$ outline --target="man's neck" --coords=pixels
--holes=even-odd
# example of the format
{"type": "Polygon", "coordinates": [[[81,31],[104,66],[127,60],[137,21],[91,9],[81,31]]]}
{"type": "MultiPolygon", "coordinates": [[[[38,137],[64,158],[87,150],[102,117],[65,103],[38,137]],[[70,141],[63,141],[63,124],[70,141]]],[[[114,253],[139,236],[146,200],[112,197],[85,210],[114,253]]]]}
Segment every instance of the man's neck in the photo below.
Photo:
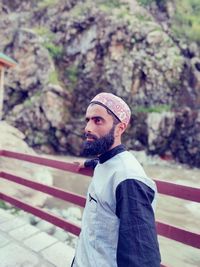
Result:
{"type": "Polygon", "coordinates": [[[120,145],[115,146],[111,149],[104,153],[99,156],[99,160],[100,164],[104,163],[105,162],[113,157],[118,154],[125,151],[126,150],[124,145],[120,144],[120,145]]]}

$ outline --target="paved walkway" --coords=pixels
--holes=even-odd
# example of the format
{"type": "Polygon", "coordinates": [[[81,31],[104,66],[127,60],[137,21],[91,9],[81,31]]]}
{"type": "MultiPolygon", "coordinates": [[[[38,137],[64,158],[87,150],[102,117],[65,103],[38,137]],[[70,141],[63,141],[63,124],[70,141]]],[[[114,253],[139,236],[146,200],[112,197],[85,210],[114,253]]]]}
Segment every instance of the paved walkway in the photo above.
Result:
{"type": "Polygon", "coordinates": [[[3,267],[70,267],[71,262],[74,254],[74,250],[70,247],[51,236],[46,233],[42,232],[37,228],[18,218],[12,215],[1,209],[0,210],[0,266],[3,267]]]}

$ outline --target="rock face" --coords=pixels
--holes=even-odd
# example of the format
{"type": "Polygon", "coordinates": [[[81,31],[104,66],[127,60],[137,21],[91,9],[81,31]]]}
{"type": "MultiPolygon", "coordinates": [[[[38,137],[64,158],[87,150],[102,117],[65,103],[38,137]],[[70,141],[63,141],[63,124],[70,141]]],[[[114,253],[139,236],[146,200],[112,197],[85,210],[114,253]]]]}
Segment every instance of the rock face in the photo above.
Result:
{"type": "MultiPolygon", "coordinates": [[[[100,1],[63,0],[51,2],[41,0],[36,3],[29,1],[3,1],[1,7],[0,32],[3,37],[0,46],[3,51],[19,62],[18,67],[7,73],[6,92],[4,103],[4,119],[22,131],[28,144],[45,152],[52,152],[71,153],[75,155],[80,155],[85,110],[91,98],[96,94],[102,91],[115,93],[125,99],[131,107],[133,114],[131,126],[124,139],[128,148],[145,149],[149,152],[162,154],[168,151],[178,160],[196,166],[200,166],[198,158],[199,150],[193,150],[193,156],[188,161],[189,153],[182,158],[182,149],[179,145],[181,139],[180,134],[173,132],[179,129],[176,123],[178,116],[185,116],[181,111],[183,106],[189,108],[189,117],[198,112],[200,106],[199,73],[199,47],[194,45],[189,46],[194,55],[190,59],[184,55],[183,51],[147,10],[139,6],[136,1],[118,1],[114,2],[100,1]],[[173,133],[175,145],[169,144],[168,139],[173,133]],[[155,121],[155,114],[150,113],[156,109],[158,113],[155,121]],[[171,115],[162,112],[169,111],[171,115]]],[[[191,148],[184,144],[186,151],[191,148]]],[[[181,135],[187,134],[187,129],[181,135]]],[[[197,139],[193,137],[196,143],[197,139]]]]}
{"type": "Polygon", "coordinates": [[[183,163],[191,165],[199,166],[200,158],[200,142],[199,144],[200,136],[200,120],[199,122],[200,115],[200,111],[193,111],[188,108],[183,108],[183,110],[175,112],[166,113],[158,114],[153,113],[148,116],[148,137],[149,151],[154,154],[158,154],[162,156],[171,156],[183,163]]]}
{"type": "MultiPolygon", "coordinates": [[[[50,173],[44,168],[39,167],[41,166],[32,165],[25,162],[7,158],[2,156],[0,159],[0,167],[1,171],[4,171],[16,175],[23,177],[23,178],[35,181],[49,185],[53,185],[53,179],[50,173]]],[[[24,134],[15,128],[9,125],[6,122],[2,121],[0,123],[0,149],[4,150],[8,150],[16,152],[27,153],[27,154],[36,155],[36,153],[22,140],[25,138],[24,134]]],[[[46,195],[34,190],[28,188],[23,186],[20,186],[14,183],[9,182],[1,177],[0,182],[1,192],[11,195],[33,205],[39,206],[43,206],[47,198],[46,195]]]]}

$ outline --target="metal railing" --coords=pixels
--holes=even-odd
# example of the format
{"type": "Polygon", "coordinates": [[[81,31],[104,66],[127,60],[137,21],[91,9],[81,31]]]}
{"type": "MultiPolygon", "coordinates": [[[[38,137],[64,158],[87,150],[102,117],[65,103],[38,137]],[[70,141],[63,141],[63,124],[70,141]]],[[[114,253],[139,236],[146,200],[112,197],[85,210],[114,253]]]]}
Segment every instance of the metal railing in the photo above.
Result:
{"type": "MultiPolygon", "coordinates": [[[[58,198],[83,207],[85,206],[86,199],[80,195],[51,186],[43,184],[14,175],[0,170],[0,178],[2,178],[30,188],[53,196],[58,198]]],[[[80,230],[79,226],[54,215],[38,207],[33,206],[7,194],[0,192],[0,199],[1,199],[17,207],[35,215],[67,231],[79,236],[80,230]]],[[[39,156],[35,156],[4,150],[0,150],[0,156],[19,160],[50,167],[83,175],[92,176],[92,171],[88,169],[81,169],[75,164],[44,158],[39,156]]],[[[156,221],[158,234],[168,238],[196,248],[200,248],[200,235],[162,222],[156,221]]],[[[200,203],[200,189],[187,186],[179,185],[167,182],[155,180],[160,194],[171,196],[182,199],[200,203]]]]}

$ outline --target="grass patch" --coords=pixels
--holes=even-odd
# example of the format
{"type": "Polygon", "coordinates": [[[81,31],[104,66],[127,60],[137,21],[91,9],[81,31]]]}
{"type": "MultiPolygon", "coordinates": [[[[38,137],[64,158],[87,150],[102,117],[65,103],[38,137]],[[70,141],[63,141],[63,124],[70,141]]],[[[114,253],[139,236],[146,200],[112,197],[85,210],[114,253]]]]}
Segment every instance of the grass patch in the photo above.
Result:
{"type": "Polygon", "coordinates": [[[159,113],[166,112],[171,110],[171,106],[169,105],[158,105],[156,106],[148,107],[140,106],[134,109],[134,112],[137,113],[150,113],[154,112],[159,113]]]}

